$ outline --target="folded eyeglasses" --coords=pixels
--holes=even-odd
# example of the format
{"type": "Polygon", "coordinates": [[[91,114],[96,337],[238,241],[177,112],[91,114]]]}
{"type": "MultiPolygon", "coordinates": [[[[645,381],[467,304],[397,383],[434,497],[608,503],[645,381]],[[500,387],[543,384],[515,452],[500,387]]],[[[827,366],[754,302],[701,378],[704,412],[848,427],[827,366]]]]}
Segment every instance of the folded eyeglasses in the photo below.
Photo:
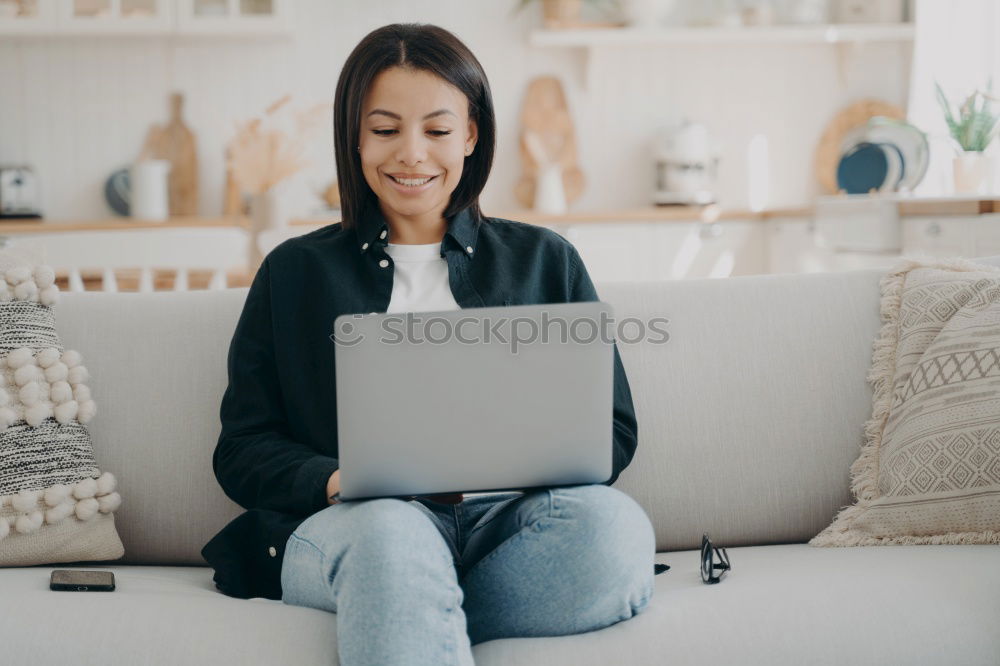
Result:
{"type": "Polygon", "coordinates": [[[718,548],[713,545],[707,534],[703,534],[701,549],[701,576],[703,581],[707,584],[714,584],[719,583],[722,578],[731,568],[727,552],[725,548],[718,548]],[[721,570],[718,576],[714,575],[716,570],[721,570]],[[715,563],[715,556],[718,556],[719,562],[715,563]]]}

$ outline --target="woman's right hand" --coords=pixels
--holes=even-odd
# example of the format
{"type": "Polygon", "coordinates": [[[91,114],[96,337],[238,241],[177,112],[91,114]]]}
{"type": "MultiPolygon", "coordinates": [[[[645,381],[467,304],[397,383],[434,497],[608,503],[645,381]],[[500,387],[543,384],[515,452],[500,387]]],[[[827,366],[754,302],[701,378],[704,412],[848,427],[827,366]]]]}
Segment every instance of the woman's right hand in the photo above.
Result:
{"type": "Polygon", "coordinates": [[[340,502],[331,498],[332,496],[339,492],[340,486],[340,475],[339,477],[340,470],[338,469],[333,473],[328,481],[326,490],[327,494],[327,499],[329,506],[340,502]]]}
{"type": "MultiPolygon", "coordinates": [[[[340,485],[339,468],[331,476],[327,484],[327,499],[329,506],[340,502],[331,498],[339,491],[340,485]]],[[[442,494],[425,496],[430,499],[441,503],[454,504],[460,504],[464,499],[463,493],[452,493],[450,494],[442,494]]],[[[413,499],[418,496],[412,496],[408,499],[413,499]]]]}

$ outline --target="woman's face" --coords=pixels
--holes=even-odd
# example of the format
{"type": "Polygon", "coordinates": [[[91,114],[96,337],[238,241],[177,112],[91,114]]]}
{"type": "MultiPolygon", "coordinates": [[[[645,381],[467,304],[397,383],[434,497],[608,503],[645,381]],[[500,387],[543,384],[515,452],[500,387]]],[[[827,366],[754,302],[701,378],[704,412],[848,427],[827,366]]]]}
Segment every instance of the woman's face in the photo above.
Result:
{"type": "Polygon", "coordinates": [[[362,109],[360,144],[362,169],[366,180],[385,208],[403,217],[441,216],[461,178],[465,157],[472,152],[477,138],[477,128],[468,115],[468,101],[464,94],[441,78],[426,71],[394,67],[379,73],[368,91],[362,109]],[[398,183],[392,176],[407,180],[410,184],[398,183]]]}

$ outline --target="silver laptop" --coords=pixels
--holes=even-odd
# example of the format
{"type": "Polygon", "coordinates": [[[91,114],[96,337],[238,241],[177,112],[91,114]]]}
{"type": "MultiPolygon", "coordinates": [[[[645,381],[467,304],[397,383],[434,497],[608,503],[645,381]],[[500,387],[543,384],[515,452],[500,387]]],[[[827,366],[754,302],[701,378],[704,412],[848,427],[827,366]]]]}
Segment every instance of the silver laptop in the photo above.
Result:
{"type": "Polygon", "coordinates": [[[443,311],[338,316],[334,323],[338,439],[342,500],[462,492],[504,491],[605,482],[612,474],[613,310],[606,302],[573,303],[477,308],[443,311]]]}

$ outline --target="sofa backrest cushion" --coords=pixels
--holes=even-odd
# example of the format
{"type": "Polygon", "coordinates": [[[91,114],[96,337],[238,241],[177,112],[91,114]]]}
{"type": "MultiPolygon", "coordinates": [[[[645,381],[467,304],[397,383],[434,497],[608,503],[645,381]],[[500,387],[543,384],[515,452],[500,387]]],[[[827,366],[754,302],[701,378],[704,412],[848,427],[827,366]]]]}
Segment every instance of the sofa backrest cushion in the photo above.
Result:
{"type": "MultiPolygon", "coordinates": [[[[640,440],[635,458],[615,484],[642,504],[655,524],[658,551],[698,549],[705,531],[716,544],[738,546],[806,542],[827,526],[840,509],[852,503],[849,466],[857,459],[864,440],[864,423],[872,416],[871,387],[866,379],[878,330],[881,269],[832,273],[776,275],[598,286],[599,298],[615,306],[616,319],[655,316],[669,318],[670,341],[662,345],[619,343],[635,404],[640,440]]],[[[1000,266],[1000,255],[974,261],[1000,266]]]]}
{"type": "MultiPolygon", "coordinates": [[[[598,295],[614,307],[616,319],[666,317],[670,340],[664,344],[618,342],[635,401],[640,439],[636,457],[615,484],[645,507],[655,525],[658,550],[696,549],[705,531],[720,545],[804,542],[825,527],[839,508],[850,503],[849,466],[857,457],[871,405],[866,375],[878,326],[878,283],[882,270],[823,274],[775,275],[663,282],[597,284],[598,295]]],[[[97,458],[119,478],[122,504],[115,521],[126,550],[123,562],[139,564],[205,564],[199,550],[217,531],[244,510],[224,495],[212,472],[212,456],[220,428],[219,407],[225,387],[227,350],[248,291],[243,288],[218,291],[132,293],[64,292],[56,318],[65,344],[81,352],[93,377],[93,397],[102,408],[89,425],[97,458]]]]}
{"type": "Polygon", "coordinates": [[[100,409],[89,425],[96,453],[104,468],[117,475],[122,504],[116,513],[116,524],[126,549],[122,562],[137,564],[205,564],[199,549],[227,522],[244,511],[224,495],[212,471],[212,456],[220,428],[219,407],[227,383],[226,360],[229,344],[246,296],[247,288],[212,291],[134,293],[64,292],[56,318],[66,344],[80,351],[92,376],[92,394],[100,409]]]}

